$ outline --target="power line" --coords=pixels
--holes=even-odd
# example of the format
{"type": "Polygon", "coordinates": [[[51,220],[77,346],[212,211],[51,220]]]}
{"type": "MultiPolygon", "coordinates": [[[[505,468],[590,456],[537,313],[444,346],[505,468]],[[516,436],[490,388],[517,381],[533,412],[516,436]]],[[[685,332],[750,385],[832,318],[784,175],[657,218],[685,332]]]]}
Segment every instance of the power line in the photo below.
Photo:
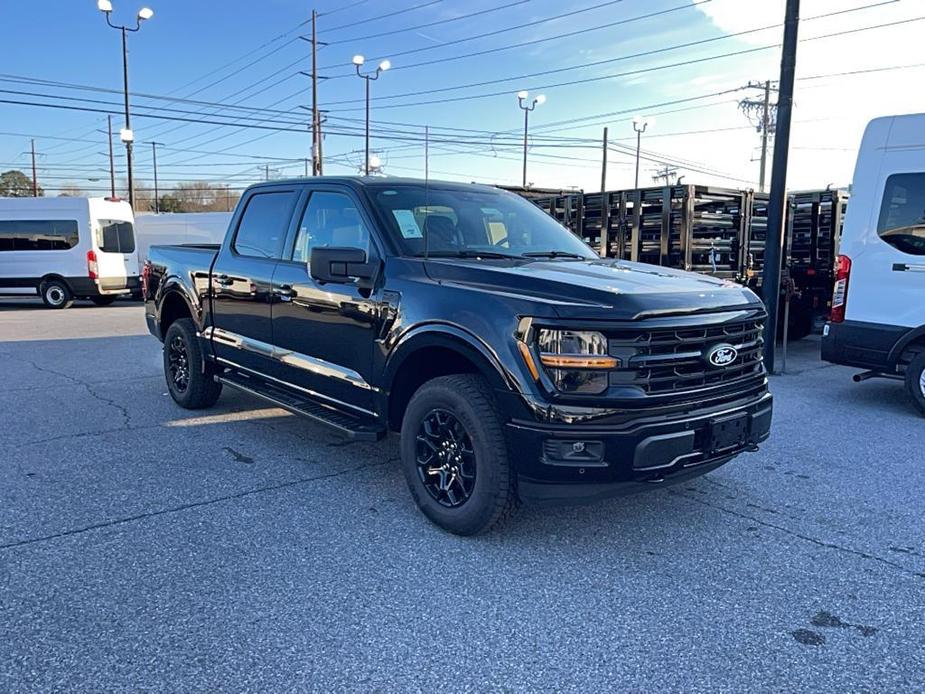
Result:
{"type": "MultiPolygon", "coordinates": [[[[578,35],[584,36],[590,33],[623,25],[696,7],[713,0],[696,0],[698,1],[679,6],[594,26],[541,38],[509,44],[458,55],[421,61],[417,63],[403,64],[393,67],[393,71],[401,70],[443,63],[491,54],[563,39],[578,35]]],[[[333,75],[328,79],[337,79],[351,76],[351,72],[339,75],[333,75]]]]}
{"type": "MultiPolygon", "coordinates": [[[[673,45],[621,56],[588,62],[576,65],[493,79],[389,95],[377,96],[377,101],[466,89],[514,81],[519,81],[592,67],[689,48],[778,28],[782,24],[774,24],[673,45]]],[[[830,17],[851,12],[874,8],[897,2],[899,0],[884,0],[873,4],[828,13],[806,18],[804,22],[830,17]]],[[[329,102],[329,106],[361,102],[362,98],[329,102]]],[[[623,75],[609,75],[570,82],[575,83],[605,79],[623,75]]],[[[767,50],[780,44],[773,45],[749,50],[753,52],[757,50],[767,50]]],[[[544,89],[563,85],[535,87],[544,89]]],[[[866,30],[874,27],[865,27],[866,30]]]]}
{"type": "MultiPolygon", "coordinates": [[[[668,64],[586,78],[535,86],[534,89],[549,89],[642,74],[701,63],[764,51],[780,47],[780,42],[741,50],[668,64]]],[[[386,109],[474,100],[509,94],[509,89],[457,97],[452,97],[407,103],[378,105],[377,109],[386,109]]],[[[925,20],[924,16],[847,30],[801,39],[800,43],[843,36],[925,20]]],[[[457,89],[503,81],[511,81],[519,78],[513,77],[502,80],[494,80],[468,85],[459,85],[449,89],[457,89]]],[[[774,27],[764,27],[764,28],[726,35],[711,40],[717,40],[774,27]]],[[[633,57],[672,50],[679,47],[675,46],[639,54],[633,57]]],[[[529,76],[536,76],[553,72],[562,72],[562,68],[554,70],[538,73],[529,76]]],[[[343,112],[356,111],[357,108],[339,110],[343,112]]],[[[577,69],[588,65],[581,65],[565,69],[577,69]]],[[[708,40],[693,43],[695,44],[707,42],[708,40]]],[[[435,89],[434,92],[446,89],[435,89]]],[[[832,14],[842,14],[843,11],[832,14]]],[[[827,15],[820,15],[817,19],[827,15]]],[[[878,5],[865,6],[874,7],[878,5]]]]}
{"type": "MultiPolygon", "coordinates": [[[[499,11],[530,2],[530,0],[515,0],[506,4],[484,9],[478,11],[408,27],[337,40],[328,42],[328,45],[336,45],[346,43],[350,43],[417,30],[454,22],[499,11]]],[[[327,31],[332,31],[335,29],[330,29],[327,31]]]]}

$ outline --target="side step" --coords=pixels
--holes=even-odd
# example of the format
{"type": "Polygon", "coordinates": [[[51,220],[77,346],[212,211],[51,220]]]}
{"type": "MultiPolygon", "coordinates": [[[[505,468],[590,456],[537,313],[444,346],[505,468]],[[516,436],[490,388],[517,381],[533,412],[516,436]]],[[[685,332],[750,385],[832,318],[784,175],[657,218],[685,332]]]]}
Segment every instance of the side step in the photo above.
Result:
{"type": "Polygon", "coordinates": [[[328,426],[350,439],[361,441],[378,441],[386,435],[386,429],[371,420],[351,415],[324,404],[318,400],[258,377],[230,371],[215,377],[218,382],[262,399],[291,412],[328,426]]]}

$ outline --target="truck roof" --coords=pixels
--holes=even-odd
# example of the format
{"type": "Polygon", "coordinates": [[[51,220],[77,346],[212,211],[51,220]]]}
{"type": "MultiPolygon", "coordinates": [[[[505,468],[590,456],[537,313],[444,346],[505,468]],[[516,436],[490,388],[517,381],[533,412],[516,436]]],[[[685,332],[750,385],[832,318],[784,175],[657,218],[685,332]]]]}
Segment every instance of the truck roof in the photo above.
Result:
{"type": "Polygon", "coordinates": [[[426,181],[421,179],[401,177],[363,176],[321,176],[319,177],[303,177],[283,179],[261,182],[250,186],[247,190],[284,185],[304,184],[310,182],[331,183],[350,186],[356,189],[390,187],[408,185],[426,185],[443,189],[470,190],[476,188],[486,191],[503,192],[499,188],[489,185],[474,183],[464,183],[430,179],[426,181]]]}

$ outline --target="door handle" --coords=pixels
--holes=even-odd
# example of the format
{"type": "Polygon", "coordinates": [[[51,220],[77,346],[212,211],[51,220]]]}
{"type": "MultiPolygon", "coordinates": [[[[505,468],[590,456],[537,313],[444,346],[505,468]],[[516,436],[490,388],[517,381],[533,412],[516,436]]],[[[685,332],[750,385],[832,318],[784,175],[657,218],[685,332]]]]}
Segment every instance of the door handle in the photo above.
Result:
{"type": "Polygon", "coordinates": [[[296,297],[296,292],[291,285],[284,284],[276,288],[273,292],[283,301],[290,301],[295,295],[296,297]]]}
{"type": "Polygon", "coordinates": [[[214,281],[218,284],[222,286],[228,286],[233,284],[233,279],[226,274],[221,274],[214,277],[214,281]]]}

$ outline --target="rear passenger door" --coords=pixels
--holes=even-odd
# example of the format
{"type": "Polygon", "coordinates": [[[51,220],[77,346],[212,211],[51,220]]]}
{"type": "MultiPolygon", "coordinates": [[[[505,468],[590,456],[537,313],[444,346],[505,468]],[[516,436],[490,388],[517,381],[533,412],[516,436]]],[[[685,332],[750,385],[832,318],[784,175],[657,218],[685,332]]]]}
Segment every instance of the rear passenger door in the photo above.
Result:
{"type": "Polygon", "coordinates": [[[272,370],[272,341],[271,308],[273,275],[282,252],[300,191],[297,187],[258,189],[248,194],[239,207],[240,211],[233,220],[229,233],[212,268],[210,279],[212,314],[212,341],[216,356],[224,363],[262,374],[269,374],[272,370]]]}

